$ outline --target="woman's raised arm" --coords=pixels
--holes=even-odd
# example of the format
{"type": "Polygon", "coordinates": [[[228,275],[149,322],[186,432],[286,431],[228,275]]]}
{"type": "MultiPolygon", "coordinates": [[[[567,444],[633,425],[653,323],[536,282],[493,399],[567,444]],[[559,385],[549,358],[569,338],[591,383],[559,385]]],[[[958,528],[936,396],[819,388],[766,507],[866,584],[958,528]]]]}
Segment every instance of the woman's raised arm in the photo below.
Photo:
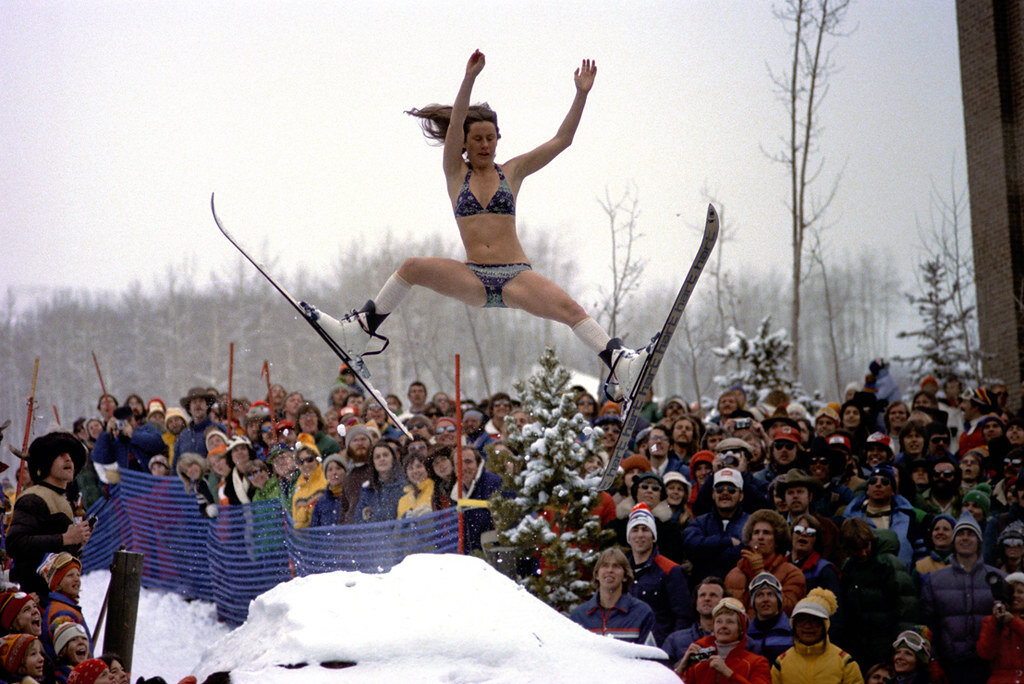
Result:
{"type": "Polygon", "coordinates": [[[545,166],[560,153],[571,145],[583,111],[588,94],[593,85],[597,70],[596,63],[586,58],[574,73],[574,81],[576,88],[576,94],[567,114],[554,137],[533,150],[511,160],[508,164],[514,166],[513,174],[520,180],[545,166]]]}
{"type": "Polygon", "coordinates": [[[445,139],[443,151],[443,164],[445,175],[450,177],[461,172],[462,168],[462,153],[465,141],[464,126],[473,85],[477,76],[485,66],[485,56],[477,49],[468,60],[465,75],[452,107],[451,116],[445,139]]]}

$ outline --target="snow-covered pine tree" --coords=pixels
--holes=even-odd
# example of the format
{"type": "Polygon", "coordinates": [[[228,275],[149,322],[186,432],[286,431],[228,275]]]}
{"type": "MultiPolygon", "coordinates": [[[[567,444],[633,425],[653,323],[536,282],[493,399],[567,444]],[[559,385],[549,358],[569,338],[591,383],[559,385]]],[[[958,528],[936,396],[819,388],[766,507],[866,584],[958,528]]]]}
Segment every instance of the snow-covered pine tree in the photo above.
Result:
{"type": "Polygon", "coordinates": [[[957,377],[966,380],[968,384],[977,383],[980,379],[972,369],[978,365],[966,350],[974,348],[962,336],[974,316],[974,306],[968,306],[959,314],[954,305],[960,283],[950,281],[946,266],[938,256],[920,263],[922,291],[920,295],[906,294],[908,301],[915,307],[924,325],[918,330],[897,332],[897,337],[901,339],[917,339],[919,352],[915,355],[896,357],[897,361],[908,363],[916,376],[931,374],[938,378],[957,377]]]}
{"type": "Polygon", "coordinates": [[[592,585],[583,579],[596,559],[599,545],[612,536],[591,513],[599,497],[591,487],[598,478],[584,479],[581,474],[582,464],[600,448],[598,429],[591,430],[577,411],[573,394],[566,389],[571,374],[559,363],[552,349],[547,348],[539,360],[539,370],[525,382],[517,381],[514,386],[524,408],[534,420],[520,431],[509,417],[509,433],[506,443],[512,453],[497,451],[494,464],[488,456],[489,468],[503,477],[505,488],[518,493],[513,499],[495,495],[489,503],[500,543],[516,548],[520,557],[538,559],[540,570],[521,581],[530,592],[557,610],[567,612],[591,596],[594,590],[592,585]]]}
{"type": "Polygon", "coordinates": [[[767,316],[761,322],[754,336],[750,339],[742,332],[731,326],[728,330],[729,342],[725,347],[713,348],[712,353],[721,358],[729,370],[724,375],[716,376],[715,380],[721,387],[732,387],[739,384],[758,393],[773,389],[790,389],[793,384],[788,375],[789,356],[792,345],[784,328],[771,332],[771,316],[767,316]]]}

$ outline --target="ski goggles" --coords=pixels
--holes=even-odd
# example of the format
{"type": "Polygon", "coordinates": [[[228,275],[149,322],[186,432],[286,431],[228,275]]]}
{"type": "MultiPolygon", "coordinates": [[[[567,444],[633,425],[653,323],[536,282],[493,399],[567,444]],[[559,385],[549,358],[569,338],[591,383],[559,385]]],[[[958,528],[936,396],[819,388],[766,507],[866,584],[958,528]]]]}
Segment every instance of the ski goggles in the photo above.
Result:
{"type": "Polygon", "coordinates": [[[748,589],[749,593],[752,598],[760,589],[768,588],[777,593],[782,594],[782,586],[778,579],[768,573],[761,573],[751,581],[748,589]]]}
{"type": "Polygon", "coordinates": [[[916,653],[922,653],[930,657],[930,652],[927,641],[918,633],[913,631],[907,630],[899,634],[893,644],[893,649],[906,648],[916,653]]]}

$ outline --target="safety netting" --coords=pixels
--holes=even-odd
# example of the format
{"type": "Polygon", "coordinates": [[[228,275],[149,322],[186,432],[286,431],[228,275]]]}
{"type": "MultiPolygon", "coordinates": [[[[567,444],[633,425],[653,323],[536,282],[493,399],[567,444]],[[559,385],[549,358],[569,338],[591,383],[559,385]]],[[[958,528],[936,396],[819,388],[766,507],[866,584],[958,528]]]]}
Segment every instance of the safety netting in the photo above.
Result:
{"type": "Polygon", "coordinates": [[[411,553],[456,553],[458,549],[457,513],[453,508],[408,520],[309,528],[295,530],[290,516],[276,500],[219,508],[218,516],[210,520],[201,515],[195,496],[187,491],[179,479],[129,471],[121,473],[121,482],[110,487],[108,495],[92,506],[87,514],[98,518],[91,538],[82,551],[83,572],[110,568],[114,552],[120,548],[144,554],[142,586],[173,592],[187,598],[214,601],[220,619],[235,626],[245,621],[251,599],[291,577],[344,569],[384,573],[411,553]]]}

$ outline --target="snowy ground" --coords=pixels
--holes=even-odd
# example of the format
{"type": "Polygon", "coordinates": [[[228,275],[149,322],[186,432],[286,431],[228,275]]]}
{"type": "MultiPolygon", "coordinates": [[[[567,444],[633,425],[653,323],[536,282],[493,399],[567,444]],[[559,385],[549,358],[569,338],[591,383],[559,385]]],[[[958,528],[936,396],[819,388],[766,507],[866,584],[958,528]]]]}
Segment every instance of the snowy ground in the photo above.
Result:
{"type": "MultiPolygon", "coordinates": [[[[663,655],[659,650],[592,635],[549,608],[479,559],[453,555],[412,555],[385,575],[339,572],[300,578],[281,585],[256,598],[246,623],[233,632],[216,622],[213,605],[197,602],[187,603],[175,595],[143,590],[136,638],[133,677],[160,675],[172,682],[189,673],[203,678],[216,670],[231,671],[235,684],[278,682],[517,682],[573,682],[611,678],[618,682],[678,682],[678,678],[660,663],[641,659],[663,655]]],[[[88,574],[83,583],[83,605],[89,625],[94,624],[110,573],[88,574]]]]}

